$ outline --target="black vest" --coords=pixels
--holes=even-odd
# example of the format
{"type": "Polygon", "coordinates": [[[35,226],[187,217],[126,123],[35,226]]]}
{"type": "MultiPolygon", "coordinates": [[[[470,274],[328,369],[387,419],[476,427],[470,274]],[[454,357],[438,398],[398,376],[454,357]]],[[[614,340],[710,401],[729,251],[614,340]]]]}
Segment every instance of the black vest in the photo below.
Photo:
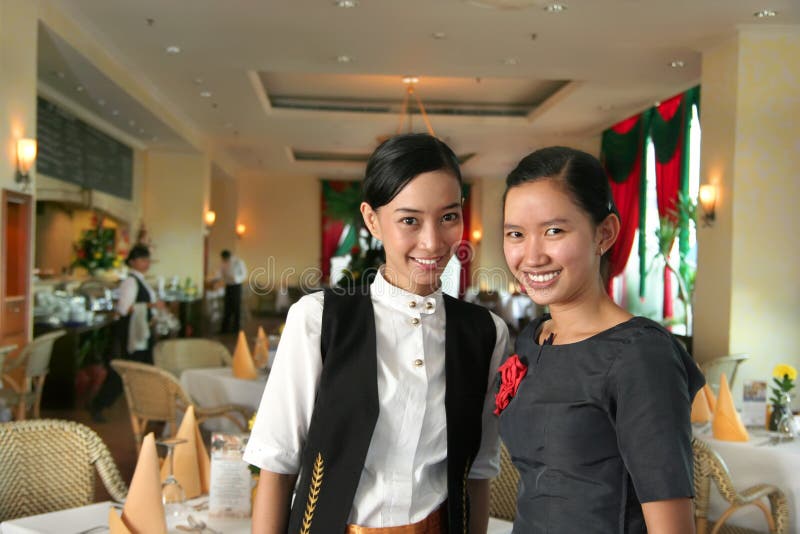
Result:
{"type": "MultiPolygon", "coordinates": [[[[369,294],[344,295],[328,288],[325,293],[321,332],[323,367],[306,443],[302,456],[300,478],[290,516],[288,532],[304,534],[342,534],[345,529],[379,412],[375,326],[372,302],[369,294]]],[[[496,339],[496,329],[487,309],[445,296],[446,327],[445,358],[447,441],[447,474],[448,484],[447,517],[449,534],[468,533],[469,504],[466,489],[466,479],[481,442],[482,411],[488,382],[489,365],[496,339]]]]}

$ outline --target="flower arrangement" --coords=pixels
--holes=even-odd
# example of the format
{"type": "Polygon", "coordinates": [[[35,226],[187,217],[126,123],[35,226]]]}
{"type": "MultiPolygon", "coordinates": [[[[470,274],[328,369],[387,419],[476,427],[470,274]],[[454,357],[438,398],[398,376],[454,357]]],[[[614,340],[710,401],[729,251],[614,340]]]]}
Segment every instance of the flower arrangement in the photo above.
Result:
{"type": "Polygon", "coordinates": [[[115,250],[115,229],[103,227],[103,217],[95,215],[92,220],[94,227],[83,231],[82,236],[73,246],[75,257],[71,267],[81,267],[87,270],[90,274],[94,274],[97,270],[105,270],[120,267],[122,259],[115,250]]]}
{"type": "Polygon", "coordinates": [[[769,430],[778,430],[779,425],[782,418],[791,416],[791,410],[790,406],[791,400],[790,394],[794,388],[794,384],[797,377],[797,371],[793,366],[786,364],[778,364],[773,371],[773,385],[771,389],[771,395],[770,402],[772,406],[772,412],[769,419],[769,430]]]}

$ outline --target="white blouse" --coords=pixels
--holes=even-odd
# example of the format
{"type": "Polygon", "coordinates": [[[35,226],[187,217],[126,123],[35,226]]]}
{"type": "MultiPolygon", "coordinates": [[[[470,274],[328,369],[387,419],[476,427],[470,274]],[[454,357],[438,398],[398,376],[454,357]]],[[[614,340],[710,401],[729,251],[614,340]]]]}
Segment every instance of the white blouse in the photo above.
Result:
{"type": "MultiPolygon", "coordinates": [[[[379,414],[348,520],[352,524],[368,527],[387,527],[411,524],[424,519],[447,498],[447,450],[445,400],[445,311],[441,290],[424,298],[392,286],[378,273],[371,287],[376,330],[379,414]]],[[[310,423],[322,368],[320,334],[324,294],[317,292],[301,298],[290,310],[244,457],[246,462],[276,473],[298,474],[302,452],[310,423]]],[[[468,476],[475,479],[492,479],[499,471],[499,442],[496,418],[493,414],[495,371],[506,351],[508,332],[503,320],[492,314],[496,330],[496,342],[491,361],[483,413],[481,446],[468,476]]]]}

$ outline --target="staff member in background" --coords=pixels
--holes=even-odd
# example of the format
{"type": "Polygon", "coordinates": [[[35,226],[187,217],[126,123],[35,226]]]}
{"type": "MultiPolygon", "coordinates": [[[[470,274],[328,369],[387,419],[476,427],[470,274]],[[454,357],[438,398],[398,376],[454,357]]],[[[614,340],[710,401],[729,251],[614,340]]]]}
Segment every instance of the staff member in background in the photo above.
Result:
{"type": "MultiPolygon", "coordinates": [[[[119,297],[115,308],[120,317],[116,324],[115,343],[120,343],[115,354],[122,354],[125,359],[152,364],[154,339],[150,331],[153,308],[164,309],[164,301],[159,301],[153,288],[146,282],[144,277],[150,266],[150,252],[146,245],[136,244],[129,252],[126,262],[129,268],[129,276],[119,285],[119,297]]],[[[101,410],[110,406],[122,392],[121,377],[111,368],[106,380],[96,396],[91,402],[90,407],[92,418],[95,422],[106,422],[101,410]]]]}
{"type": "Polygon", "coordinates": [[[244,262],[228,250],[223,250],[221,253],[222,263],[217,278],[225,283],[224,307],[221,333],[236,333],[240,330],[240,326],[242,291],[242,284],[247,278],[247,270],[244,262]]]}

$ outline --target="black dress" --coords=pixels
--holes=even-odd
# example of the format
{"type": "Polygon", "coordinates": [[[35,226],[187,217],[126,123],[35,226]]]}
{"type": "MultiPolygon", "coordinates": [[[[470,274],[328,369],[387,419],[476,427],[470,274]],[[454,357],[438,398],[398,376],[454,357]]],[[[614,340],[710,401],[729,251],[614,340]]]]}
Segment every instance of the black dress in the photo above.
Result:
{"type": "Polygon", "coordinates": [[[539,345],[535,336],[545,318],[532,321],[521,333],[516,344],[516,353],[529,368],[516,395],[500,416],[500,433],[521,476],[514,534],[573,533],[625,534],[647,532],[640,503],[693,496],[693,464],[690,416],[691,401],[705,380],[692,359],[665,329],[649,319],[636,317],[583,341],[562,345],[539,345]]]}

